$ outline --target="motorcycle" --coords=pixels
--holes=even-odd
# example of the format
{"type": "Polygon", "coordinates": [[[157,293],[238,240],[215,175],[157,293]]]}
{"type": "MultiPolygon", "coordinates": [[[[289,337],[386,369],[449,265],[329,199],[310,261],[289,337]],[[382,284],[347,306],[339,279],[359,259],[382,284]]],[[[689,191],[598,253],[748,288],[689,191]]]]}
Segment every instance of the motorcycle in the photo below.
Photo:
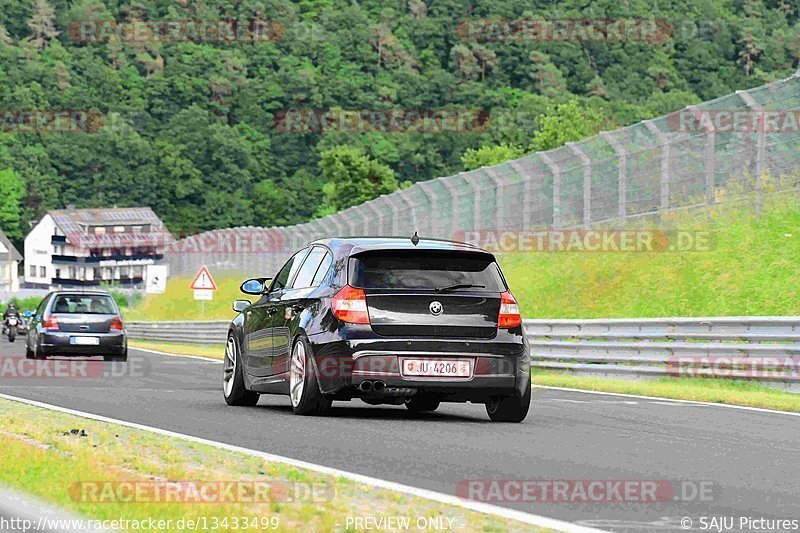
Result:
{"type": "Polygon", "coordinates": [[[6,319],[7,333],[9,342],[14,342],[16,338],[20,324],[20,318],[15,316],[11,316],[6,319]]]}

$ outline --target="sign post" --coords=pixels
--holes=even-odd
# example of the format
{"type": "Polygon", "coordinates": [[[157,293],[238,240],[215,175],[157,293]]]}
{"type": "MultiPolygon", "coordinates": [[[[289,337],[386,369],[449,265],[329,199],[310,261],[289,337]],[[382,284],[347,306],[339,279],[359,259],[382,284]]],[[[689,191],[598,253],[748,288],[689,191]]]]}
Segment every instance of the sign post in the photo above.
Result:
{"type": "Polygon", "coordinates": [[[213,292],[218,289],[206,266],[204,264],[190,285],[190,289],[194,291],[194,299],[201,301],[201,318],[204,318],[205,301],[213,299],[213,292]]]}

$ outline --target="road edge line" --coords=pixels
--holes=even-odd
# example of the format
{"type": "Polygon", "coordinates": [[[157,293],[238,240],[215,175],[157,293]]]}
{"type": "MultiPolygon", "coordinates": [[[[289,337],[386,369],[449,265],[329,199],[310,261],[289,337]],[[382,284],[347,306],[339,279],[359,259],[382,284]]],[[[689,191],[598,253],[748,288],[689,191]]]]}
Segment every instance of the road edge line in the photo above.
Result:
{"type": "Polygon", "coordinates": [[[112,418],[0,393],[0,398],[71,415],[180,439],[233,452],[241,453],[273,462],[283,464],[372,486],[454,506],[480,513],[500,517],[530,525],[572,533],[606,533],[601,530],[564,521],[484,503],[465,500],[446,494],[359,474],[246,448],[149,426],[112,418]]]}
{"type": "Polygon", "coordinates": [[[679,403],[717,407],[774,414],[793,416],[800,416],[800,412],[784,411],[750,406],[746,406],[713,402],[706,402],[695,400],[688,400],[662,397],[660,396],[650,396],[602,391],[596,391],[563,387],[532,384],[534,388],[589,394],[616,396],[679,403]]]}
{"type": "Polygon", "coordinates": [[[144,352],[175,357],[179,357],[192,359],[196,359],[206,361],[217,362],[221,362],[224,360],[221,358],[216,358],[204,356],[200,356],[183,354],[178,354],[156,350],[138,347],[129,345],[129,350],[143,351],[144,352]]]}

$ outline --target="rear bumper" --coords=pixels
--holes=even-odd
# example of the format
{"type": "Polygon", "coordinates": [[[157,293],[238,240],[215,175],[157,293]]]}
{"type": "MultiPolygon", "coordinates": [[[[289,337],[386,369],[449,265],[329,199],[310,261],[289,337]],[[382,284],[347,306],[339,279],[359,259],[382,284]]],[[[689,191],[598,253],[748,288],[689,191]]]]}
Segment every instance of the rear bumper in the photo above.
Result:
{"type": "Polygon", "coordinates": [[[388,389],[411,389],[416,392],[436,393],[454,399],[480,401],[493,394],[523,394],[530,378],[530,358],[527,340],[520,327],[517,331],[502,331],[493,339],[389,338],[364,333],[349,339],[342,339],[329,342],[320,342],[327,334],[310,337],[320,388],[324,393],[335,394],[348,390],[355,391],[363,381],[381,381],[388,389]],[[401,362],[407,358],[463,361],[470,360],[471,372],[469,377],[424,377],[403,375],[401,362]]]}
{"type": "Polygon", "coordinates": [[[125,332],[101,333],[54,332],[48,332],[40,335],[42,354],[47,355],[92,356],[97,355],[123,355],[127,349],[127,340],[125,332]],[[100,339],[98,345],[76,345],[71,342],[71,337],[96,337],[100,339]]]}

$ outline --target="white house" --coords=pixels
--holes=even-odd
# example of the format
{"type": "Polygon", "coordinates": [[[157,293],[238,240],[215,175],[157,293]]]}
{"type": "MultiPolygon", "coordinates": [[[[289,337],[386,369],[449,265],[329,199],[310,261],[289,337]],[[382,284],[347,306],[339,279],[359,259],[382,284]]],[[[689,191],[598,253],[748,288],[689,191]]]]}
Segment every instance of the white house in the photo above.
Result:
{"type": "Polygon", "coordinates": [[[22,257],[19,252],[0,229],[0,292],[13,293],[19,291],[19,278],[18,274],[19,266],[22,261],[22,257]]]}
{"type": "Polygon", "coordinates": [[[163,261],[164,249],[174,241],[157,215],[148,207],[97,209],[79,209],[69,206],[64,210],[50,211],[35,225],[25,239],[24,246],[25,259],[24,274],[26,285],[33,287],[68,287],[97,286],[104,283],[116,285],[142,287],[150,274],[157,271],[159,275],[166,276],[166,267],[163,261]]]}

